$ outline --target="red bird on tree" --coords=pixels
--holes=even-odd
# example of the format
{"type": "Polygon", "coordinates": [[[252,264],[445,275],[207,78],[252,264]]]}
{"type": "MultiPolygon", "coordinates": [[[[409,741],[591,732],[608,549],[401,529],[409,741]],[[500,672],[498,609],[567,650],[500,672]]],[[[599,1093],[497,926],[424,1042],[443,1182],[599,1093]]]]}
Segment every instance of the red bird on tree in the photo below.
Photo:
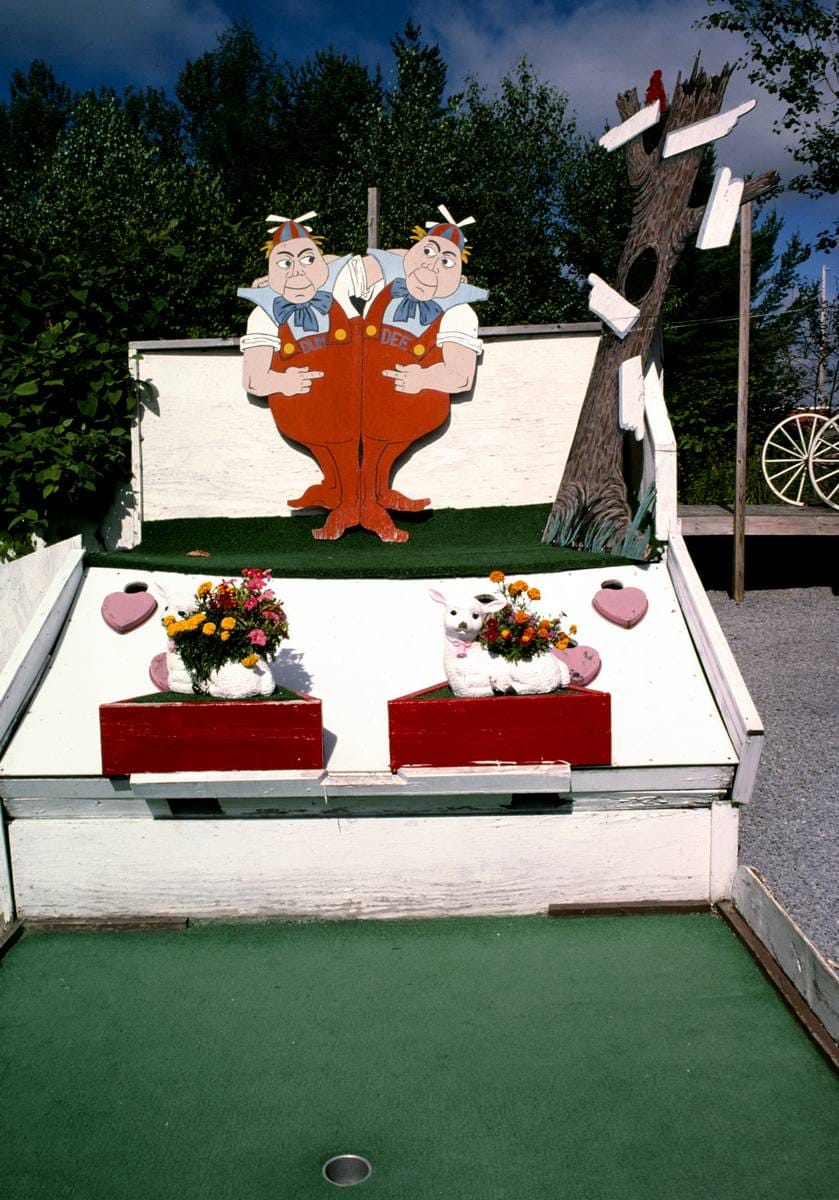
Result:
{"type": "Polygon", "coordinates": [[[645,100],[646,104],[651,104],[658,100],[660,101],[660,113],[663,115],[667,110],[667,98],[662,79],[662,70],[656,69],[651,76],[646,93],[645,100]]]}

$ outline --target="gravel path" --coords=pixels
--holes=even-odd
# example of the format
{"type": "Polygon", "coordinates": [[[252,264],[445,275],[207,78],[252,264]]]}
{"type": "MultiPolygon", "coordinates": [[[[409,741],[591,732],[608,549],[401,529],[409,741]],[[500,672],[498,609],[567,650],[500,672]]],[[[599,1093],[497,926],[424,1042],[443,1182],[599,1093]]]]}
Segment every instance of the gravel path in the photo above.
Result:
{"type": "Polygon", "coordinates": [[[767,731],[753,801],[741,810],[741,862],[756,867],[801,928],[828,958],[839,963],[839,690],[839,600],[829,588],[815,587],[747,592],[744,602],[738,606],[723,592],[708,593],[767,731]]]}

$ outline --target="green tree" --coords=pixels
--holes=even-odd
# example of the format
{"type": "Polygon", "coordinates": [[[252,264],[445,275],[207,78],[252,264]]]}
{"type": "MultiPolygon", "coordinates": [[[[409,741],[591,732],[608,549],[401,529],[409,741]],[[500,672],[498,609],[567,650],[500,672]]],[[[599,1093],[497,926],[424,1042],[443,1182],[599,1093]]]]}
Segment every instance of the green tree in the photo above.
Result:
{"type": "MultiPolygon", "coordinates": [[[[775,132],[792,140],[793,159],[807,168],[791,181],[791,188],[814,198],[839,192],[839,7],[812,0],[707,0],[714,9],[724,4],[724,10],[711,13],[697,23],[703,27],[724,29],[745,36],[749,52],[736,65],[747,67],[749,80],[776,97],[786,106],[783,115],[775,124],[775,132]]],[[[815,248],[823,251],[835,247],[839,238],[839,220],[832,229],[821,232],[815,248]]]]}
{"type": "MultiPolygon", "coordinates": [[[[686,503],[717,503],[733,501],[738,358],[739,232],[728,247],[707,252],[688,247],[674,276],[663,315],[664,367],[668,405],[678,443],[680,495],[686,503]]],[[[795,235],[781,254],[777,252],[783,221],[770,211],[755,227],[752,246],[752,293],[749,395],[749,440],[752,448],[749,478],[750,500],[771,500],[761,485],[758,457],[767,433],[798,399],[800,385],[793,359],[793,346],[798,335],[798,315],[788,298],[801,286],[797,271],[808,253],[795,235]]]]}

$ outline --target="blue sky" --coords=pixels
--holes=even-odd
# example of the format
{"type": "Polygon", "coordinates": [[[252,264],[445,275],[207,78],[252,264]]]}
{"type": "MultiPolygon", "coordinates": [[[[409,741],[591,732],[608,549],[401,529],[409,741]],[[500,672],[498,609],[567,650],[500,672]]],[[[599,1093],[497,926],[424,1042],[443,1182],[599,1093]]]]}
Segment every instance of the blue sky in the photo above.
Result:
{"type": "MultiPolygon", "coordinates": [[[[613,101],[617,93],[635,85],[641,93],[653,68],[660,68],[671,90],[678,71],[688,73],[697,50],[709,72],[736,58],[743,45],[737,35],[693,29],[694,21],[709,11],[704,0],[610,0],[533,0],[526,5],[513,5],[507,0],[427,0],[420,6],[401,0],[250,0],[71,0],[3,0],[0,16],[0,93],[6,98],[10,72],[42,57],[71,87],[149,85],[171,89],[183,62],[213,48],[219,35],[233,19],[245,19],[279,56],[298,62],[329,43],[370,65],[381,64],[386,77],[393,63],[388,41],[412,16],[429,40],[438,41],[449,68],[449,83],[455,88],[469,72],[490,86],[524,54],[531,60],[540,75],[567,92],[581,128],[599,135],[607,124],[618,123],[613,101]]],[[[718,161],[738,173],[777,169],[787,180],[796,169],[782,139],[770,131],[779,111],[771,97],[749,84],[744,72],[736,73],[728,88],[726,107],[756,95],[759,104],[718,147],[718,161]]],[[[790,195],[778,202],[789,231],[797,227],[806,239],[829,223],[836,197],[814,202],[790,195]]],[[[831,266],[829,295],[836,295],[839,255],[812,257],[807,272],[816,278],[824,262],[831,266]]]]}

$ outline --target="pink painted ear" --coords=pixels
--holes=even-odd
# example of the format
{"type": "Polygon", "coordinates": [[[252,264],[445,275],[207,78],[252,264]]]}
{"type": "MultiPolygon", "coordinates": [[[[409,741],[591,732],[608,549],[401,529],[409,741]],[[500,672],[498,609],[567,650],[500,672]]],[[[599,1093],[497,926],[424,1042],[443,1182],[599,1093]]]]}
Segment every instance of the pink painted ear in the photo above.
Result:
{"type": "Polygon", "coordinates": [[[591,647],[579,645],[565,650],[553,650],[552,653],[566,664],[570,673],[570,682],[575,685],[581,687],[587,686],[598,675],[601,668],[601,660],[597,651],[591,647]]]}
{"type": "Polygon", "coordinates": [[[160,691],[165,692],[169,691],[169,679],[167,663],[167,654],[164,652],[155,655],[152,659],[149,666],[149,672],[150,678],[155,687],[160,691]]]}
{"type": "Polygon", "coordinates": [[[628,629],[638,624],[647,612],[648,602],[646,595],[641,589],[630,587],[603,587],[593,598],[593,606],[597,612],[607,620],[628,629]]]}
{"type": "Polygon", "coordinates": [[[440,592],[434,589],[429,589],[429,595],[437,602],[446,606],[447,602],[445,596],[440,592]]]}
{"type": "Polygon", "coordinates": [[[109,594],[102,603],[101,614],[104,621],[118,633],[126,633],[138,627],[150,618],[157,608],[157,600],[146,590],[129,592],[123,591],[109,594]]]}

